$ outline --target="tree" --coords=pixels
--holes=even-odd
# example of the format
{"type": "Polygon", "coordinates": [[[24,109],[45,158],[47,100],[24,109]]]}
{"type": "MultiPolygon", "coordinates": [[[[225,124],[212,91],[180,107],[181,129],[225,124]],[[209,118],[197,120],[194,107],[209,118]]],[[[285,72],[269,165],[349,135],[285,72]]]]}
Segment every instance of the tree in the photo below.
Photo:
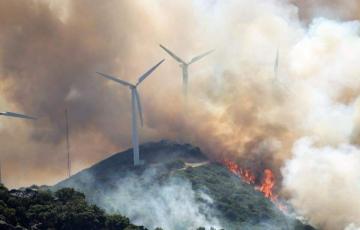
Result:
{"type": "Polygon", "coordinates": [[[124,229],[128,226],[130,225],[130,220],[127,218],[123,216],[116,214],[114,215],[109,215],[107,216],[106,225],[107,229],[112,230],[124,229]]]}
{"type": "Polygon", "coordinates": [[[55,197],[60,201],[64,203],[66,203],[72,201],[84,201],[85,199],[85,195],[82,193],[78,192],[71,188],[64,188],[55,192],[55,197]]]}
{"type": "Polygon", "coordinates": [[[36,189],[14,190],[9,192],[4,186],[0,185],[0,220],[8,224],[15,226],[19,226],[32,229],[42,229],[77,230],[91,230],[147,230],[144,227],[131,224],[129,219],[118,214],[114,215],[107,215],[105,211],[95,205],[91,205],[86,202],[85,195],[70,188],[61,189],[54,193],[50,191],[39,191],[36,189]]]}

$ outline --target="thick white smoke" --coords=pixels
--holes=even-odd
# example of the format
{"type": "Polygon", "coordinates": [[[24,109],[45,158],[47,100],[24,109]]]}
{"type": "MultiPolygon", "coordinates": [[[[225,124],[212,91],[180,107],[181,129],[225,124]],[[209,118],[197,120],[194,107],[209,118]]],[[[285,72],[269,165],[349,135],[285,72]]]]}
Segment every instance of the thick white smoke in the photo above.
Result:
{"type": "Polygon", "coordinates": [[[111,192],[107,192],[98,197],[99,199],[98,204],[105,208],[107,211],[112,212],[120,213],[130,218],[132,222],[139,225],[143,225],[150,229],[161,227],[165,229],[181,230],[184,229],[191,230],[202,226],[207,228],[214,227],[219,227],[219,222],[210,207],[213,201],[209,196],[204,193],[196,193],[192,188],[191,183],[181,178],[172,178],[160,183],[156,178],[156,170],[148,170],[141,175],[143,176],[128,175],[117,183],[111,192]]]}
{"type": "Polygon", "coordinates": [[[316,19],[312,24],[308,32],[298,43],[290,53],[290,71],[293,82],[292,94],[296,95],[294,108],[298,117],[296,126],[304,136],[309,136],[312,141],[308,139],[302,139],[296,142],[292,150],[293,156],[286,164],[282,171],[283,179],[283,189],[290,192],[291,202],[299,213],[308,218],[310,222],[323,229],[340,229],[351,228],[351,223],[359,224],[360,218],[360,200],[358,195],[360,191],[359,183],[360,151],[357,145],[359,121],[358,117],[359,109],[358,96],[360,67],[355,63],[358,59],[360,50],[359,21],[341,23],[324,19],[316,19]]]}
{"type": "Polygon", "coordinates": [[[356,227],[356,225],[352,223],[353,224],[348,225],[345,229],[346,230],[359,230],[360,228],[356,227]]]}
{"type": "MultiPolygon", "coordinates": [[[[290,201],[300,215],[305,216],[310,222],[321,229],[329,229],[333,230],[344,229],[352,223],[352,226],[360,224],[360,170],[360,150],[356,147],[344,144],[337,147],[331,147],[327,146],[323,147],[316,146],[314,142],[309,137],[298,141],[294,146],[293,153],[293,159],[289,160],[283,169],[284,181],[283,180],[284,187],[290,192],[291,196],[290,201]]],[[[346,229],[354,229],[350,227],[346,229]]]]}

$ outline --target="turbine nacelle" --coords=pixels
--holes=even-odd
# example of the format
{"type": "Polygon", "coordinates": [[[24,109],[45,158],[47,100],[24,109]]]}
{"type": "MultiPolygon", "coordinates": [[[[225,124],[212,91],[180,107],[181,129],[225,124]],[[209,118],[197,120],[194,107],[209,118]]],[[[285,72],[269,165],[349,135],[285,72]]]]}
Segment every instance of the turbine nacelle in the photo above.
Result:
{"type": "Polygon", "coordinates": [[[179,67],[186,67],[196,62],[213,52],[215,50],[211,50],[199,55],[192,58],[189,62],[185,62],[184,60],[177,56],[171,51],[162,45],[160,44],[159,46],[172,57],[178,62],[180,63],[179,67]]]}
{"type": "Polygon", "coordinates": [[[185,62],[184,60],[177,56],[171,51],[162,45],[160,43],[160,47],[173,58],[178,62],[180,67],[182,68],[183,80],[183,93],[186,97],[187,96],[188,82],[188,66],[196,62],[213,52],[213,50],[208,51],[193,58],[188,62],[185,62]]]}
{"type": "Polygon", "coordinates": [[[164,59],[162,60],[138,78],[138,82],[135,84],[130,83],[126,81],[116,78],[116,77],[105,74],[99,72],[95,72],[98,74],[108,79],[116,82],[125,86],[130,87],[128,88],[132,91],[134,91],[134,93],[132,93],[132,100],[134,100],[136,102],[137,108],[139,115],[140,122],[142,127],[143,127],[143,118],[141,105],[140,96],[137,90],[137,86],[139,86],[155,69],[166,60],[164,59]]]}
{"type": "Polygon", "coordinates": [[[149,70],[139,77],[138,82],[135,84],[133,84],[115,77],[113,76],[108,75],[103,73],[97,72],[96,73],[108,79],[129,87],[130,89],[135,88],[151,74],[157,67],[165,61],[165,59],[161,60],[161,61],[151,68],[149,70]]]}

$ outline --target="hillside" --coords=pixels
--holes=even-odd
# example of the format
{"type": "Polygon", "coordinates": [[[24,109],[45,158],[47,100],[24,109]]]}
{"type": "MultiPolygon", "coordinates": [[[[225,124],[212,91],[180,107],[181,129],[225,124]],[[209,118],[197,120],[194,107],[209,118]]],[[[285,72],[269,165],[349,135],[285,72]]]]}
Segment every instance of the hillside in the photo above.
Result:
{"type": "Polygon", "coordinates": [[[129,217],[135,224],[139,224],[152,228],[159,225],[165,229],[184,229],[194,226],[221,227],[228,229],[314,229],[290,217],[286,216],[259,192],[233,174],[225,167],[217,163],[210,162],[204,154],[198,149],[186,144],[180,144],[168,141],[163,141],[155,143],[150,143],[140,146],[141,158],[147,161],[145,165],[138,167],[132,167],[132,150],[130,149],[124,152],[115,154],[103,161],[89,168],[54,186],[54,188],[71,187],[85,193],[89,200],[110,212],[120,212],[129,217]]]}

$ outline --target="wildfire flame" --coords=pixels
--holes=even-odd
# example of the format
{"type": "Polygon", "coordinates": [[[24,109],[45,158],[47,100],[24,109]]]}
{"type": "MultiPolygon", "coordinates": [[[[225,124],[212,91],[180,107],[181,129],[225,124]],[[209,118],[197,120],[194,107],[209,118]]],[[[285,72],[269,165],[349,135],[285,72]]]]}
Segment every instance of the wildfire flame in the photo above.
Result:
{"type": "Polygon", "coordinates": [[[236,163],[229,160],[224,160],[223,162],[224,164],[231,172],[239,177],[245,182],[249,184],[254,185],[256,190],[262,192],[265,197],[273,202],[278,208],[284,212],[288,211],[287,210],[286,206],[278,202],[278,197],[274,192],[276,181],[274,174],[270,169],[265,169],[261,180],[261,184],[257,185],[256,184],[256,177],[252,171],[248,169],[243,169],[237,164],[236,163]]]}
{"type": "Polygon", "coordinates": [[[225,160],[224,163],[229,170],[234,174],[243,179],[243,181],[249,184],[255,184],[255,180],[256,178],[254,174],[248,169],[242,169],[235,163],[231,161],[227,160],[225,160]]]}
{"type": "Polygon", "coordinates": [[[274,202],[278,201],[277,200],[277,195],[274,195],[273,191],[275,184],[275,178],[273,172],[269,169],[265,169],[264,172],[264,174],[262,182],[260,186],[256,187],[256,189],[263,193],[265,197],[269,199],[274,202]]]}

